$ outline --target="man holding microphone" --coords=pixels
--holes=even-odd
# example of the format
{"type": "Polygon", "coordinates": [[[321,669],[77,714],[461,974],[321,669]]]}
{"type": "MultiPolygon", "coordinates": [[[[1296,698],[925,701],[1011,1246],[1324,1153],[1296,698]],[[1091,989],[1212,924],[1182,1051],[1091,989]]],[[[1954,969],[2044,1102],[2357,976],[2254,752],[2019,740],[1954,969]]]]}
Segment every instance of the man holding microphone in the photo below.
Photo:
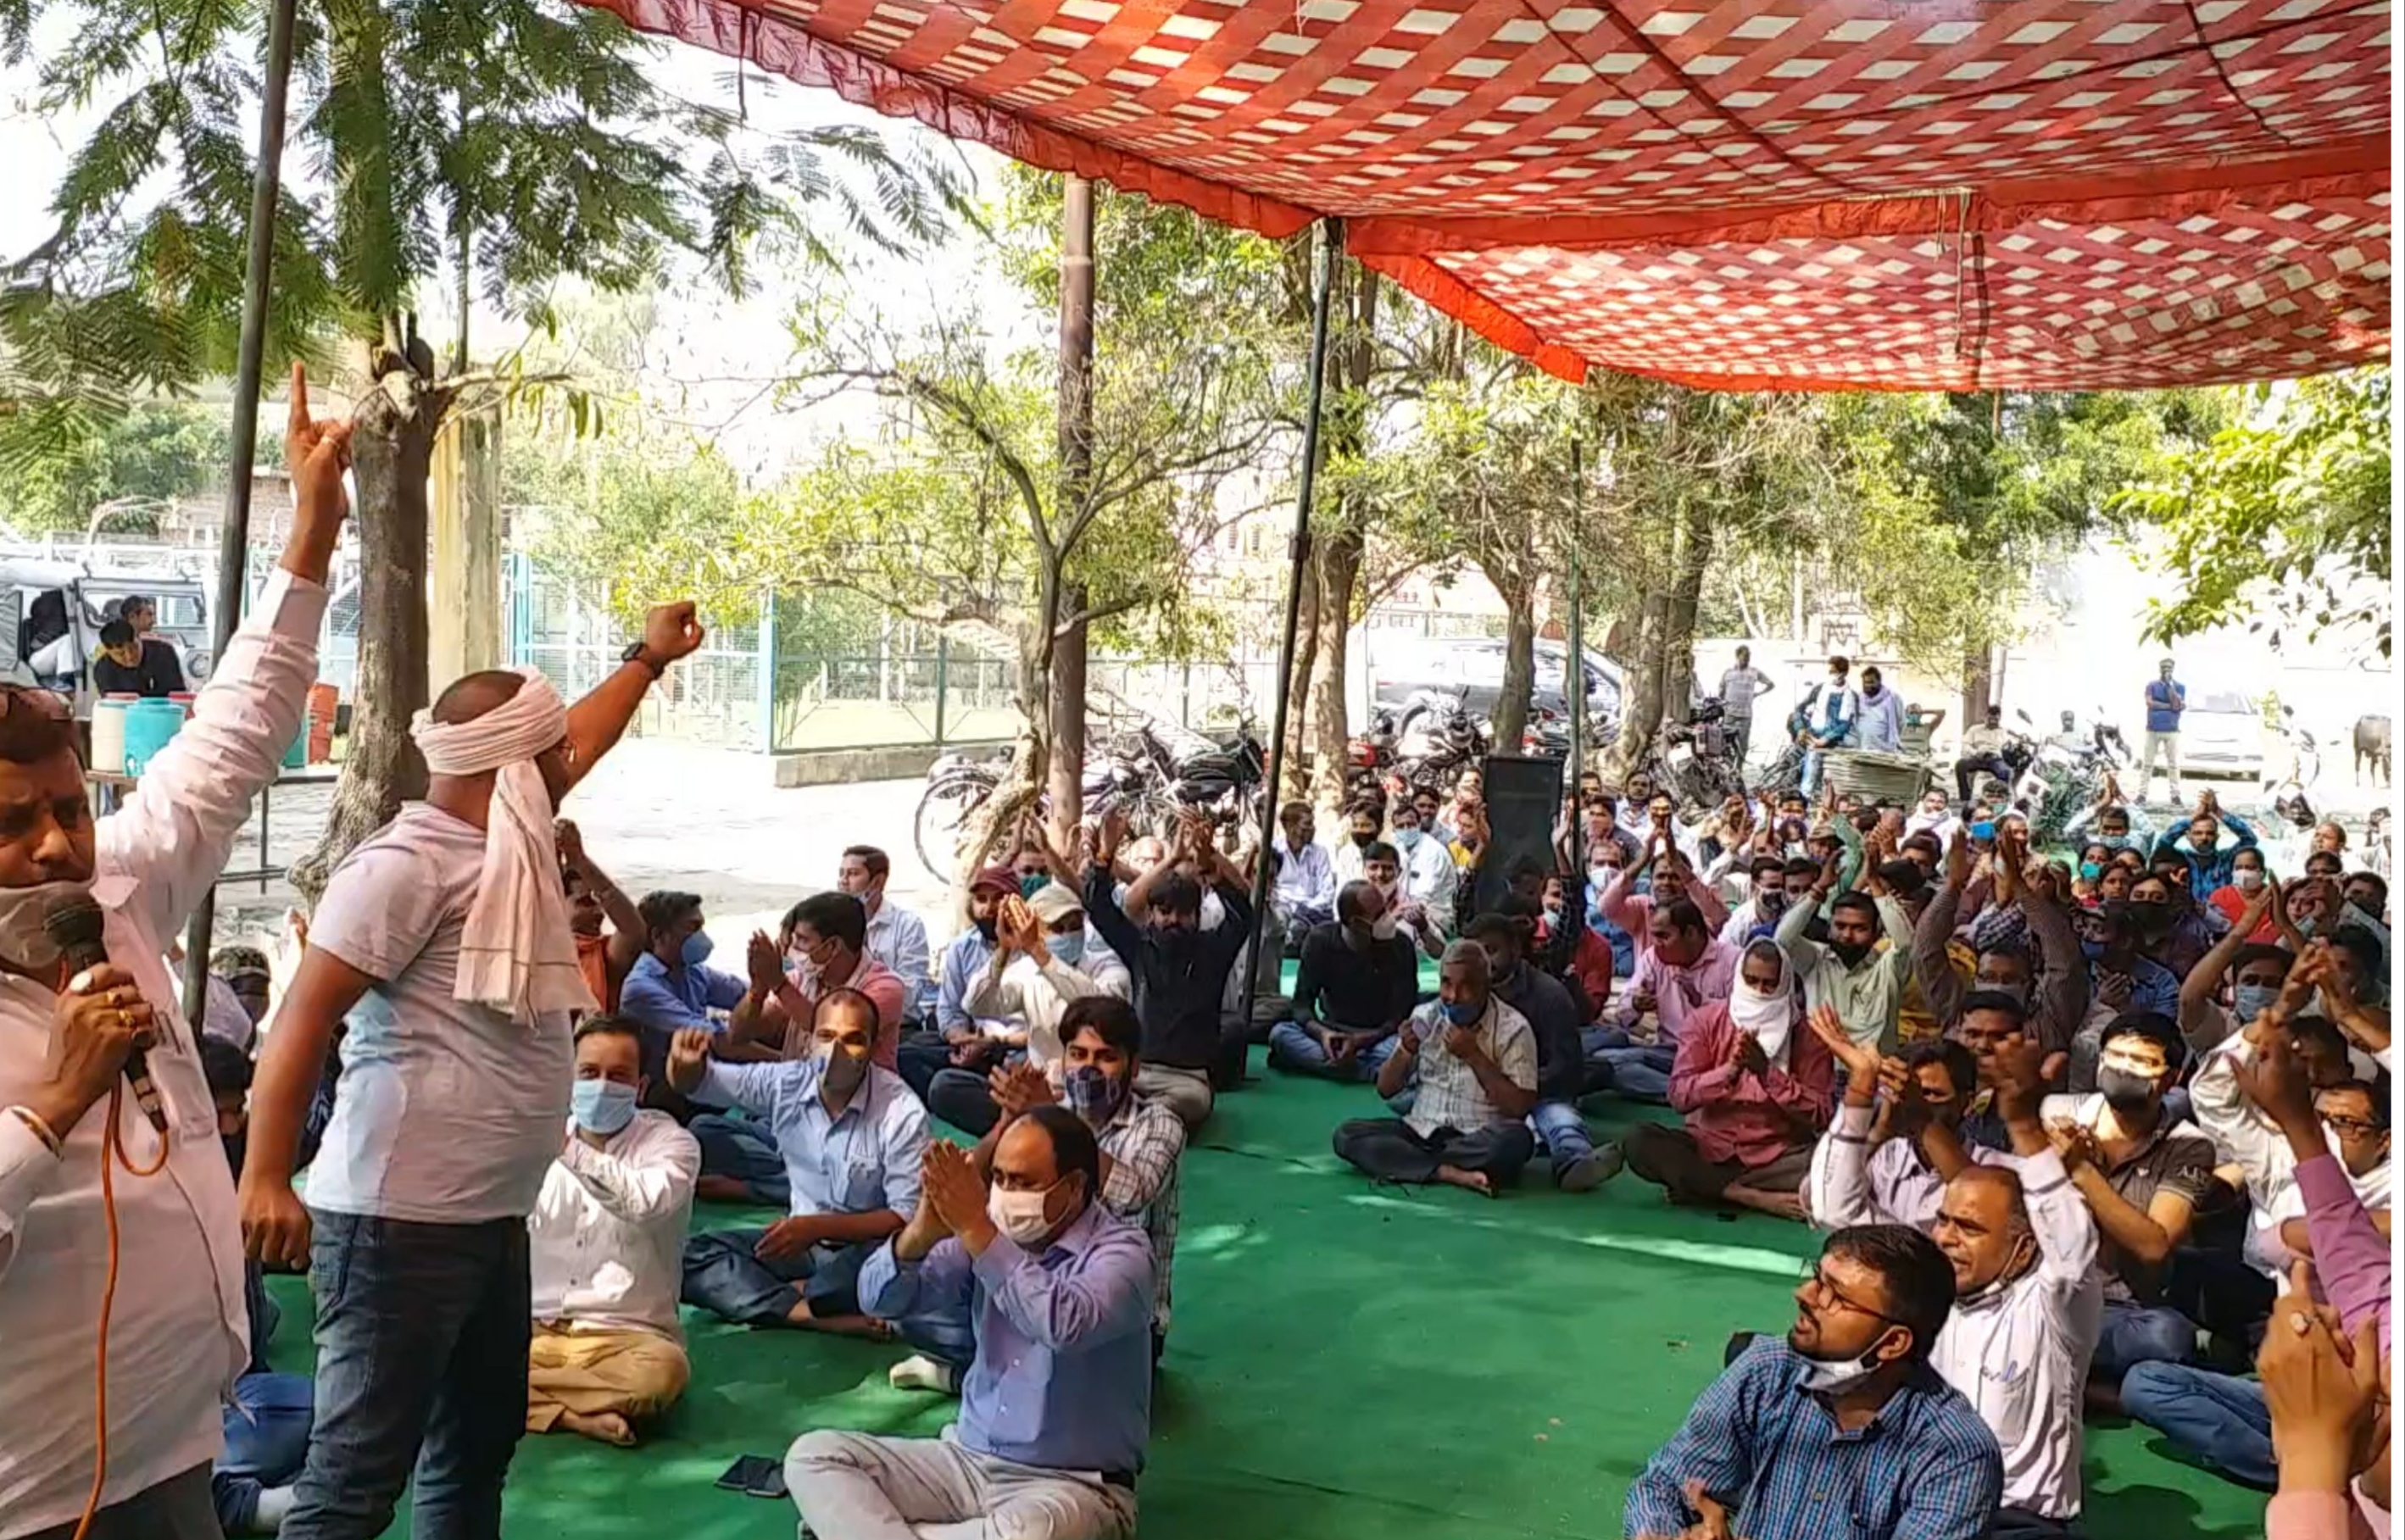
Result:
{"type": "Polygon", "coordinates": [[[245,1248],[258,1261],[308,1268],[316,1299],[316,1412],[306,1463],[279,1532],[289,1540],[373,1540],[411,1483],[415,1533],[445,1540],[494,1540],[499,1533],[502,1480],[525,1424],[532,1303],[527,1223],[566,1130],[572,1077],[571,1015],[596,1009],[578,959],[555,844],[557,804],[618,740],[652,684],[703,639],[690,602],[654,608],[617,670],[570,707],[535,670],[475,672],[452,684],[412,724],[429,772],[427,794],[358,846],[331,874],[257,1073],[239,1204],[245,1248]],[[334,1028],[349,1016],[333,1113],[310,1170],[306,1209],[290,1184],[300,1134],[334,1028]]]}
{"type": "Polygon", "coordinates": [[[56,695],[0,685],[0,1337],[10,1360],[0,1408],[0,1540],[66,1540],[89,1518],[88,1540],[218,1540],[209,1468],[221,1445],[220,1402],[247,1361],[243,1259],[233,1187],[194,1037],[163,959],[170,942],[218,877],[258,791],[274,778],[314,679],[329,565],[346,510],[347,424],[313,422],[297,363],[285,445],[297,506],[288,544],[181,730],[107,819],[91,817],[74,724],[56,695]],[[60,906],[97,903],[109,963],[70,973],[44,922],[60,906]],[[163,1133],[146,1117],[124,1077],[136,1051],[158,1097],[163,1133]]]}

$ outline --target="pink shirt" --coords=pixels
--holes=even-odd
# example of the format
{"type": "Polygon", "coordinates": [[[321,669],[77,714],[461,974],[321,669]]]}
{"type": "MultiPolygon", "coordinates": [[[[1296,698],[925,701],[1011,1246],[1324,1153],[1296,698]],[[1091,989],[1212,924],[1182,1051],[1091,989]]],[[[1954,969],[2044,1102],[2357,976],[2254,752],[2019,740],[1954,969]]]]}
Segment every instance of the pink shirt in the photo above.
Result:
{"type": "MultiPolygon", "coordinates": [[[[1656,904],[1653,896],[1630,892],[1630,870],[1626,868],[1599,894],[1599,906],[1605,918],[1630,934],[1640,959],[1652,951],[1650,920],[1656,904]]],[[[1726,905],[1708,883],[1697,880],[1687,889],[1703,918],[1708,934],[1717,936],[1725,925],[1728,917],[1726,905]]]]}
{"type": "Polygon", "coordinates": [[[1623,999],[1618,1017],[1623,1026],[1633,1024],[1637,1017],[1634,1002],[1638,993],[1650,990],[1655,999],[1662,1041],[1675,1044],[1681,1040],[1688,1023],[1702,1010],[1716,1003],[1725,1003],[1732,992],[1741,955],[1737,949],[1715,938],[1708,942],[1695,962],[1683,968],[1667,963],[1658,952],[1649,951],[1641,955],[1623,999]]]}
{"type": "Polygon", "coordinates": [[[2376,1318],[2381,1351],[2385,1357],[2390,1344],[2391,1271],[2388,1242],[2381,1237],[2344,1170],[2333,1155],[2326,1154],[2298,1164],[2295,1172],[2296,1185],[2304,1200],[2316,1275],[2331,1303],[2339,1309],[2345,1328],[2351,1333],[2368,1314],[2376,1318]]]}
{"type": "Polygon", "coordinates": [[[1686,1127],[1704,1159],[1716,1163],[1735,1161],[1750,1169],[1764,1167],[1790,1151],[1809,1144],[1828,1119],[1834,1083],[1834,1062],[1828,1047],[1801,1024],[1789,1033],[1785,1051],[1790,1062],[1785,1069],[1774,1062],[1760,1073],[1737,1069],[1729,1062],[1739,1032],[1724,1001],[1698,1009],[1681,1036],[1667,1092],[1670,1105],[1684,1114],[1686,1127]]]}
{"type": "MultiPolygon", "coordinates": [[[[865,995],[877,1008],[879,1019],[878,1038],[872,1053],[872,1062],[890,1071],[895,1069],[899,1029],[907,991],[898,974],[870,954],[864,953],[851,978],[834,987],[848,987],[865,995]]],[[[784,1057],[794,1058],[807,1057],[809,1023],[816,1007],[823,981],[814,975],[788,973],[808,1009],[789,1025],[784,1057]]]]}

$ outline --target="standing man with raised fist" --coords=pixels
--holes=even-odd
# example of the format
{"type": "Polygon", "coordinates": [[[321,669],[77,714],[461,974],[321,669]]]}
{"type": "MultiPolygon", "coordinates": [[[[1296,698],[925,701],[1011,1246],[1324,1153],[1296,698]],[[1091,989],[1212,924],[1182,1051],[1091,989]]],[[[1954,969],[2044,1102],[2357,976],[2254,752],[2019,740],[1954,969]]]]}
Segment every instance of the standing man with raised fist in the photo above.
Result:
{"type": "Polygon", "coordinates": [[[525,1426],[531,1305],[527,1221],[559,1143],[571,1096],[571,1014],[596,1009],[578,961],[555,844],[558,803],[617,741],[651,685],[703,639],[690,602],[654,608],[618,669],[571,708],[535,670],[474,672],[449,686],[412,727],[429,771],[428,793],[353,850],[331,876],[257,1077],[240,1210],[245,1246],[256,1260],[308,1269],[316,1297],[316,1411],[307,1463],[281,1533],[297,1540],[368,1540],[382,1533],[415,1470],[414,1523],[419,1535],[497,1537],[503,1476],[525,1426]],[[298,1140],[330,1038],[349,1015],[333,1116],[311,1169],[308,1209],[290,1187],[298,1140]]]}
{"type": "Polygon", "coordinates": [[[242,1250],[233,1188],[192,1026],[182,1019],[163,954],[219,874],[258,790],[271,781],[301,722],[328,594],[323,582],[347,506],[348,425],[313,421],[298,364],[285,443],[296,502],[291,539],[180,732],[148,765],[119,811],[95,822],[90,813],[74,723],[58,695],[0,685],[0,1339],[8,1351],[7,1395],[0,1401],[0,1540],[64,1540],[88,1515],[87,1540],[217,1540],[209,1468],[223,1441],[219,1396],[247,1362],[242,1250]],[[99,904],[109,963],[70,974],[44,921],[61,904],[99,904]],[[129,1057],[138,1046],[162,1102],[163,1135],[121,1090],[129,1057]],[[105,1368],[107,1426],[99,1427],[95,1391],[105,1368]]]}

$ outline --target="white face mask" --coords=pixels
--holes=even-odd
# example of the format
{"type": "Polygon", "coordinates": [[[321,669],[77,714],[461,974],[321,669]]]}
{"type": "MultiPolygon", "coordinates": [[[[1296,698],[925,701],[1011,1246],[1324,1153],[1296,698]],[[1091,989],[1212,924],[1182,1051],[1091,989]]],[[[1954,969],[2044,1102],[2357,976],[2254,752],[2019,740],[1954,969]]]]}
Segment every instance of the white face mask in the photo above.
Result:
{"type": "Polygon", "coordinates": [[[1052,1187],[1038,1191],[1010,1190],[997,1186],[991,1190],[989,1200],[989,1216],[1003,1234],[1021,1247],[1031,1247],[1044,1239],[1053,1228],[1046,1209],[1052,1187]]]}
{"type": "Polygon", "coordinates": [[[53,906],[71,902],[90,902],[90,890],[86,884],[63,881],[0,889],[0,956],[28,973],[45,974],[57,969],[63,953],[47,930],[47,918],[53,906]]]}
{"type": "Polygon", "coordinates": [[[1048,934],[1046,939],[1046,945],[1051,955],[1065,964],[1075,967],[1083,959],[1087,937],[1081,930],[1068,932],[1048,934]]]}
{"type": "Polygon", "coordinates": [[[1807,1368],[1802,1386],[1807,1393],[1839,1393],[1857,1385],[1876,1372],[1879,1365],[1871,1352],[1857,1359],[1826,1360],[1804,1355],[1807,1368]]]}
{"type": "Polygon", "coordinates": [[[2242,869],[2234,870],[2232,876],[2233,885],[2241,890],[2251,891],[2258,890],[2264,885],[2265,874],[2260,869],[2242,869]]]}

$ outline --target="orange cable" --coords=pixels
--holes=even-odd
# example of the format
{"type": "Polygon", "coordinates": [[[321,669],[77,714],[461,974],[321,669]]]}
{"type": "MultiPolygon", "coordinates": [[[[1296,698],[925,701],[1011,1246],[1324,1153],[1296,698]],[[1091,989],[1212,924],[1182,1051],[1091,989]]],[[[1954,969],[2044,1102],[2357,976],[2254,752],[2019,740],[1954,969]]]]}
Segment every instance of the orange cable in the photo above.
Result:
{"type": "Polygon", "coordinates": [[[158,1159],[146,1169],[135,1166],[123,1151],[120,1114],[124,1083],[121,1078],[111,1089],[107,1108],[108,1132],[101,1152],[101,1182],[107,1237],[107,1265],[99,1314],[95,1364],[96,1466],[86,1505],[73,1534],[73,1540],[85,1540],[99,1510],[107,1467],[108,1430],[107,1405],[107,1341],[120,1266],[120,1231],[114,1194],[113,1166],[122,1164],[130,1175],[147,1178],[162,1171],[168,1158],[168,1141],[162,1133],[158,1159]]]}

